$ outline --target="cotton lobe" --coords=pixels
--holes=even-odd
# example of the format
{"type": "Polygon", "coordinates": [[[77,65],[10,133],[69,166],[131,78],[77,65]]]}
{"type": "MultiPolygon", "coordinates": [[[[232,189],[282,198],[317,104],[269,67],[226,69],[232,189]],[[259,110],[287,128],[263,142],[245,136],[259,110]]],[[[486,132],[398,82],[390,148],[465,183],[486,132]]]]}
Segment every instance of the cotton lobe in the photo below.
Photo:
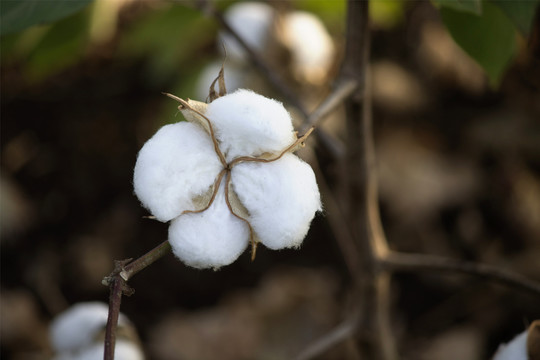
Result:
{"type": "Polygon", "coordinates": [[[258,241],[272,249],[298,247],[307,233],[311,220],[321,208],[319,191],[311,167],[291,153],[303,142],[309,133],[299,139],[293,130],[291,118],[282,104],[247,90],[239,90],[206,104],[194,101],[187,101],[171,96],[181,102],[180,109],[188,121],[162,127],[141,149],[135,166],[134,185],[136,195],[158,220],[171,222],[169,230],[169,241],[175,255],[187,265],[197,268],[216,268],[233,263],[251,242],[253,251],[258,241]]]}
{"type": "Polygon", "coordinates": [[[205,115],[210,119],[215,127],[221,150],[225,153],[228,161],[240,156],[258,156],[266,152],[271,153],[278,152],[294,141],[295,137],[290,116],[282,104],[274,100],[266,98],[251,91],[241,89],[231,94],[220,98],[209,104],[205,115]]]}

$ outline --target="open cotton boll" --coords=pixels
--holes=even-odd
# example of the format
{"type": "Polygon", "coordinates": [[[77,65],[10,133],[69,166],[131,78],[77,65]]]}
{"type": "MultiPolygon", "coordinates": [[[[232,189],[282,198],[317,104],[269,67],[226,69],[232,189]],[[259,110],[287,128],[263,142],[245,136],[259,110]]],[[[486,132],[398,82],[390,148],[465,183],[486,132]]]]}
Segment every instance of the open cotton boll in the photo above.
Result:
{"type": "MultiPolygon", "coordinates": [[[[271,30],[274,18],[274,11],[272,7],[266,4],[259,2],[239,2],[228,8],[224,15],[226,20],[233,30],[255,51],[261,53],[263,52],[267,44],[271,30]]],[[[228,56],[232,61],[243,62],[247,62],[247,56],[242,46],[230,35],[222,31],[219,35],[221,41],[224,45],[228,56]]]]}
{"type": "Polygon", "coordinates": [[[299,246],[306,235],[315,213],[321,209],[320,195],[313,171],[309,165],[293,154],[287,153],[280,159],[271,163],[247,162],[238,164],[232,170],[232,181],[233,187],[240,200],[250,214],[249,219],[251,225],[261,242],[270,249],[279,249],[299,246]]]}
{"type": "Polygon", "coordinates": [[[527,349],[527,330],[512,339],[509,343],[500,345],[496,353],[493,358],[493,360],[528,360],[527,349]]]}
{"type": "MultiPolygon", "coordinates": [[[[51,343],[56,352],[60,353],[65,352],[70,352],[87,347],[92,344],[96,336],[105,326],[107,322],[108,312],[108,306],[100,302],[88,302],[76,304],[56,317],[52,323],[50,329],[50,337],[51,343]]],[[[124,315],[120,315],[119,322],[120,325],[129,323],[124,315]]]]}
{"type": "Polygon", "coordinates": [[[335,49],[332,39],[320,19],[310,13],[301,11],[296,11],[285,15],[283,22],[283,40],[291,52],[294,71],[304,80],[314,83],[319,83],[325,79],[334,59],[335,49]]]}
{"type": "Polygon", "coordinates": [[[178,123],[164,126],[149,140],[145,144],[139,153],[134,172],[134,190],[143,205],[160,221],[168,221],[176,217],[186,210],[196,210],[192,198],[205,193],[212,185],[222,166],[214,150],[212,141],[206,132],[198,125],[186,122],[178,123]]]}
{"type": "Polygon", "coordinates": [[[220,146],[228,161],[240,156],[256,156],[266,153],[275,153],[281,151],[296,140],[290,115],[281,103],[275,100],[267,98],[248,90],[240,89],[235,92],[219,98],[209,104],[205,115],[212,121],[220,146]]]}
{"type": "Polygon", "coordinates": [[[169,241],[175,255],[187,265],[197,268],[212,268],[216,269],[222,266],[228,265],[235,261],[247,247],[249,240],[249,229],[246,223],[233,215],[226,204],[224,191],[225,187],[225,179],[223,178],[217,195],[209,208],[203,212],[185,214],[172,221],[169,230],[169,241]]]}

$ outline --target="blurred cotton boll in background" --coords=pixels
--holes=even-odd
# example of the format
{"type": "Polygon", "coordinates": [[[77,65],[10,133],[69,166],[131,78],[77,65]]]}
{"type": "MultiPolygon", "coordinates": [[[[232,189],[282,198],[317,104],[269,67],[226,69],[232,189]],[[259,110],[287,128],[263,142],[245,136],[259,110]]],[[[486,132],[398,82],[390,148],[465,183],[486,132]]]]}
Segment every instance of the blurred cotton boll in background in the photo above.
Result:
{"type": "MultiPolygon", "coordinates": [[[[313,14],[303,11],[278,12],[272,7],[263,3],[243,2],[235,4],[228,8],[224,15],[226,20],[231,27],[245,42],[252,49],[273,69],[277,70],[290,85],[294,87],[305,85],[322,87],[326,84],[334,62],[336,50],[333,40],[322,21],[313,14]]],[[[225,78],[228,92],[241,88],[250,88],[260,92],[269,92],[268,85],[263,82],[255,70],[242,46],[231,35],[222,30],[219,35],[217,46],[223,58],[210,64],[202,70],[196,88],[200,98],[206,98],[212,81],[216,78],[224,58],[225,78]]],[[[312,88],[309,93],[310,98],[302,100],[309,102],[316,91],[312,88]]]]}
{"type": "Polygon", "coordinates": [[[540,320],[536,320],[531,324],[527,330],[519,334],[506,344],[501,344],[498,349],[493,358],[493,360],[533,360],[540,359],[540,320]]]}
{"type": "MultiPolygon", "coordinates": [[[[50,327],[50,341],[55,354],[54,360],[99,360],[103,358],[104,350],[104,337],[108,314],[108,306],[100,302],[87,302],[77,304],[57,316],[53,321],[50,327]]],[[[115,351],[115,360],[143,360],[144,356],[140,348],[135,330],[125,315],[120,314],[119,318],[115,351]]]]}
{"type": "MultiPolygon", "coordinates": [[[[275,13],[273,8],[263,3],[253,2],[236,3],[229,8],[225,14],[225,19],[234,31],[255,51],[262,54],[265,50],[271,34],[274,21],[275,13]]],[[[229,34],[221,31],[219,40],[225,48],[228,56],[232,61],[244,63],[249,60],[242,46],[229,34]]]]}
{"type": "Polygon", "coordinates": [[[318,85],[323,84],[328,78],[328,73],[334,60],[335,49],[333,41],[321,20],[314,15],[303,11],[296,11],[285,15],[283,21],[280,34],[283,42],[290,52],[292,57],[292,68],[294,76],[300,81],[318,85]]]}

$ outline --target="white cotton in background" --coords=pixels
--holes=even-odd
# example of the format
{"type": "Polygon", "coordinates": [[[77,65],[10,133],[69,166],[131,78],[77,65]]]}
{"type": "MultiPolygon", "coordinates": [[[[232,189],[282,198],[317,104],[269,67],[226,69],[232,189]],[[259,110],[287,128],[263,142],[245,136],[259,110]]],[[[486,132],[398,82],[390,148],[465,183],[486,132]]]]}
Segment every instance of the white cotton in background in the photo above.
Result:
{"type": "MultiPolygon", "coordinates": [[[[239,2],[229,7],[224,15],[226,20],[233,30],[249,45],[251,49],[259,53],[263,52],[267,44],[274,20],[274,11],[272,7],[266,4],[258,2],[239,2]]],[[[243,48],[231,35],[224,31],[220,33],[220,40],[224,45],[228,56],[232,61],[243,62],[247,62],[247,56],[243,48]]]]}
{"type": "Polygon", "coordinates": [[[176,256],[187,265],[196,268],[212,268],[216,269],[222,266],[228,265],[235,261],[247,247],[249,240],[249,229],[246,223],[233,215],[226,204],[224,192],[225,177],[220,186],[219,191],[210,208],[200,213],[191,213],[185,214],[172,221],[169,230],[169,241],[176,256]]]}
{"type": "Polygon", "coordinates": [[[248,90],[241,89],[235,92],[219,98],[210,103],[207,109],[206,115],[213,123],[216,135],[220,142],[220,147],[228,161],[240,156],[258,156],[266,152],[273,153],[280,152],[296,140],[290,115],[280,102],[265,97],[248,90]]]}
{"type": "Polygon", "coordinates": [[[319,83],[326,78],[334,59],[335,49],[333,41],[321,20],[314,15],[307,12],[299,11],[295,11],[284,16],[283,27],[283,38],[284,42],[291,52],[292,56],[292,62],[294,70],[303,80],[314,83],[319,83]]]}
{"type": "Polygon", "coordinates": [[[287,153],[279,160],[267,163],[253,162],[246,162],[236,165],[232,170],[232,184],[240,200],[250,214],[250,223],[262,243],[270,249],[276,249],[296,247],[300,245],[307,233],[311,222],[316,212],[321,210],[320,196],[314,173],[310,166],[293,154],[287,153]]]}
{"type": "MultiPolygon", "coordinates": [[[[67,354],[62,354],[56,357],[55,360],[102,360],[104,355],[104,343],[97,343],[78,352],[67,354]]],[[[144,360],[144,355],[138,346],[128,341],[120,339],[116,341],[114,356],[115,360],[144,360]]]]}
{"type": "Polygon", "coordinates": [[[168,221],[176,217],[186,210],[194,210],[193,198],[206,192],[214,182],[215,178],[221,170],[222,166],[216,154],[210,136],[198,125],[186,122],[178,123],[164,126],[149,140],[145,144],[139,153],[134,172],[134,190],[142,204],[160,221],[168,221]]]}
{"type": "MultiPolygon", "coordinates": [[[[59,353],[72,351],[90,346],[94,341],[97,334],[105,328],[107,322],[108,312],[108,306],[100,302],[88,302],[76,304],[56,317],[52,323],[50,329],[50,337],[51,343],[55,351],[59,353]]],[[[119,324],[126,324],[128,321],[122,314],[119,319],[119,324]]]]}
{"type": "Polygon", "coordinates": [[[527,336],[528,332],[524,331],[515,337],[509,342],[505,344],[501,344],[498,349],[493,358],[493,360],[528,360],[527,349],[527,336]]]}
{"type": "MultiPolygon", "coordinates": [[[[196,89],[197,99],[204,101],[209,95],[210,86],[219,74],[222,65],[222,61],[216,61],[207,65],[200,73],[196,85],[196,89]]],[[[233,64],[226,63],[224,74],[225,82],[228,93],[233,92],[243,86],[245,75],[242,70],[233,64]]],[[[219,88],[216,81],[215,87],[215,91],[218,92],[219,88]]]]}

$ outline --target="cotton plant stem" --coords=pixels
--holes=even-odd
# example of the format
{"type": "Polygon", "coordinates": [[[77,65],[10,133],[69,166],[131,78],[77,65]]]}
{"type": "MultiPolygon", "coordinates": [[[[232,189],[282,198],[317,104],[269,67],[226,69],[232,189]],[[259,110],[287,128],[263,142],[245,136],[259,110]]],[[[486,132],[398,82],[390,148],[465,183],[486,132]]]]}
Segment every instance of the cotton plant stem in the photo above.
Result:
{"type": "Polygon", "coordinates": [[[116,339],[116,333],[122,297],[124,294],[130,296],[134,291],[127,285],[127,281],[133,276],[153,263],[157,260],[171,252],[171,247],[169,241],[165,241],[139,258],[133,261],[131,259],[119,261],[115,261],[115,267],[112,273],[103,279],[102,283],[110,288],[109,305],[109,309],[105,335],[104,352],[104,360],[114,360],[114,355],[116,339]]]}
{"type": "Polygon", "coordinates": [[[411,254],[405,253],[389,252],[385,257],[380,260],[380,265],[389,271],[395,272],[405,272],[424,273],[427,271],[436,271],[454,273],[461,273],[483,278],[490,281],[494,281],[520,289],[525,290],[540,296],[540,282],[534,281],[514,272],[492,265],[471,262],[431,255],[423,254],[411,254]]]}
{"type": "Polygon", "coordinates": [[[144,255],[134,261],[127,264],[119,274],[126,282],[133,276],[162,257],[170,253],[172,249],[169,241],[164,241],[153,249],[148,252],[144,255]]]}
{"type": "Polygon", "coordinates": [[[371,106],[367,83],[370,45],[369,26],[369,2],[349,0],[347,7],[347,26],[345,56],[342,69],[342,76],[357,81],[358,86],[345,103],[347,119],[347,149],[349,177],[349,220],[362,257],[361,271],[362,275],[358,283],[359,295],[365,297],[361,310],[359,328],[363,331],[373,334],[374,340],[359,341],[361,353],[367,358],[387,360],[396,360],[398,356],[391,329],[389,310],[390,273],[377,267],[378,259],[384,256],[389,249],[380,223],[378,203],[375,154],[372,126],[371,106]]]}
{"type": "Polygon", "coordinates": [[[104,360],[113,360],[114,358],[116,339],[116,333],[123,291],[124,284],[124,280],[118,277],[115,277],[110,285],[109,308],[106,330],[104,348],[104,360]]]}

